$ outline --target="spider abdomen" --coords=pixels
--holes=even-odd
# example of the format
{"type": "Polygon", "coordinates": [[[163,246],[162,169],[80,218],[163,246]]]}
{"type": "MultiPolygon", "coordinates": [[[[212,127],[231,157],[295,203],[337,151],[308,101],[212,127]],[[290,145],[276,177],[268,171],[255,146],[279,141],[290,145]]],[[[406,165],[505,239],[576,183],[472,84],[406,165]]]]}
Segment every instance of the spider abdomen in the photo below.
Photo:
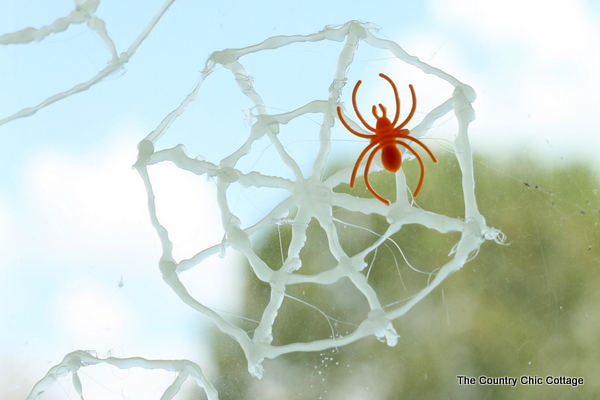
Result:
{"type": "Polygon", "coordinates": [[[401,154],[395,143],[390,143],[383,145],[381,156],[382,158],[382,163],[385,169],[390,172],[395,173],[400,169],[402,161],[401,154]]]}

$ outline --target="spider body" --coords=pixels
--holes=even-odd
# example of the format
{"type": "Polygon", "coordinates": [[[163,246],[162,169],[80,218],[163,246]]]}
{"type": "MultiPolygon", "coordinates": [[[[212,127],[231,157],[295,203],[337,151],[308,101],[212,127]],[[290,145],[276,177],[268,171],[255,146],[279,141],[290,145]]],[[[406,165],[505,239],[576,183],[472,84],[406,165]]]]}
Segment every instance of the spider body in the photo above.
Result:
{"type": "Polygon", "coordinates": [[[387,171],[395,173],[402,167],[402,155],[398,147],[404,147],[416,157],[421,167],[420,178],[414,193],[414,197],[418,196],[424,180],[425,168],[422,158],[412,147],[409,143],[413,142],[421,146],[430,156],[435,163],[437,160],[431,151],[419,140],[411,136],[409,130],[404,128],[413,117],[416,109],[416,96],[413,86],[409,85],[412,97],[412,105],[410,113],[404,121],[397,126],[395,126],[399,119],[400,113],[400,102],[396,84],[387,76],[381,73],[378,75],[390,83],[394,92],[396,107],[396,111],[392,122],[387,116],[387,108],[381,104],[377,104],[381,112],[381,116],[378,115],[377,105],[372,107],[372,113],[376,119],[375,127],[370,126],[362,116],[356,104],[356,95],[362,81],[357,81],[352,94],[352,101],[354,110],[361,123],[374,134],[363,134],[350,127],[343,117],[340,107],[337,107],[338,117],[346,129],[356,136],[370,140],[369,144],[361,153],[356,162],[351,176],[350,187],[354,187],[356,175],[360,164],[364,157],[370,152],[367,158],[364,173],[365,184],[370,192],[379,200],[389,205],[390,201],[379,195],[372,187],[368,178],[369,169],[376,154],[380,151],[383,166],[387,171]]]}
{"type": "Polygon", "coordinates": [[[400,152],[395,144],[396,143],[390,143],[382,147],[382,160],[384,168],[390,172],[396,173],[401,167],[402,160],[400,152]]]}

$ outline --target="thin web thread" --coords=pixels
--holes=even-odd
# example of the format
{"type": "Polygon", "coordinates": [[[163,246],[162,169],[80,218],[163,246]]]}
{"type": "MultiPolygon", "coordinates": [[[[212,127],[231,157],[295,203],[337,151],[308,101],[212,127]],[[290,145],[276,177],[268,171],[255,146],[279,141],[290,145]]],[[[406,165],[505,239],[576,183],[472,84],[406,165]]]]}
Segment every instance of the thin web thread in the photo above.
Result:
{"type": "Polygon", "coordinates": [[[145,184],[151,221],[159,236],[163,251],[159,264],[165,281],[185,303],[211,319],[220,330],[237,341],[247,357],[249,372],[259,378],[263,373],[262,360],[297,351],[313,352],[346,345],[372,334],[394,346],[399,338],[391,322],[406,313],[474,255],[485,240],[503,241],[503,235],[496,229],[488,227],[477,206],[474,189],[472,152],[468,138],[468,126],[475,116],[471,105],[476,96],[472,88],[446,73],[410,55],[394,42],[376,37],[376,26],[355,20],[337,27],[326,26],[321,32],[310,35],[274,36],[254,46],[215,52],[209,57],[196,85],[180,105],[163,120],[139,145],[139,155],[135,166],[145,184]],[[403,171],[396,173],[397,200],[390,207],[374,199],[359,198],[332,190],[340,184],[349,182],[350,172],[349,167],[323,180],[331,148],[331,130],[335,122],[335,111],[346,83],[346,73],[353,62],[359,42],[387,51],[400,60],[450,83],[455,88],[450,98],[429,112],[411,132],[414,137],[421,137],[441,118],[452,113],[458,122],[454,149],[462,174],[462,190],[465,201],[464,220],[437,214],[415,207],[408,197],[403,171]],[[247,141],[217,164],[189,157],[182,144],[169,149],[155,150],[156,144],[174,122],[198,96],[201,86],[219,64],[229,70],[242,93],[252,101],[255,120],[247,141]],[[253,85],[253,78],[246,72],[240,60],[246,55],[267,50],[275,50],[294,43],[323,41],[343,42],[327,99],[311,101],[295,110],[279,114],[268,114],[264,102],[253,85]],[[189,259],[176,262],[172,253],[173,246],[168,232],[157,217],[154,192],[147,166],[167,161],[196,175],[207,175],[215,179],[217,190],[217,198],[225,235],[221,243],[202,250],[189,259]],[[461,238],[450,253],[452,257],[446,264],[435,268],[436,273],[422,289],[396,307],[383,306],[362,271],[368,264],[364,259],[408,224],[418,224],[442,233],[460,232],[461,238]],[[345,277],[366,297],[370,312],[352,333],[307,342],[273,345],[273,326],[286,295],[288,285],[307,283],[330,285],[345,277]],[[215,254],[222,254],[228,249],[234,249],[245,257],[257,278],[271,286],[270,299],[252,336],[191,296],[179,278],[181,272],[194,268],[215,254]],[[278,139],[280,127],[307,113],[322,114],[317,156],[308,177],[304,177],[300,167],[278,139]],[[389,224],[387,229],[372,245],[351,257],[343,250],[333,216],[334,208],[384,216],[389,224]],[[263,218],[253,225],[242,229],[242,222],[232,209],[227,199],[227,191],[234,182],[246,188],[276,188],[288,191],[289,196],[273,207],[263,218]],[[251,151],[252,143],[264,137],[268,138],[282,160],[293,173],[293,180],[257,172],[244,173],[236,168],[237,163],[251,151]],[[251,239],[260,230],[278,225],[283,219],[289,222],[292,231],[286,257],[281,268],[275,269],[258,256],[253,248],[251,239]],[[331,269],[311,275],[295,273],[302,267],[301,251],[307,242],[307,229],[311,220],[316,220],[326,234],[329,250],[338,263],[331,269]],[[294,219],[288,217],[295,212],[294,219]]]}

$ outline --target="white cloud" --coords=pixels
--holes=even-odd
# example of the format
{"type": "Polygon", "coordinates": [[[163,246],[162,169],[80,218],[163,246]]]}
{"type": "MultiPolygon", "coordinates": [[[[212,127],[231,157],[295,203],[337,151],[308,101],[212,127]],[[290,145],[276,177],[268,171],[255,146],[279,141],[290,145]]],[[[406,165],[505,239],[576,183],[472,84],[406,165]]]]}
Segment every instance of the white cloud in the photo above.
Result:
{"type": "Polygon", "coordinates": [[[135,159],[135,142],[131,136],[112,143],[110,147],[86,154],[47,152],[35,155],[29,164],[25,179],[31,207],[37,221],[31,221],[32,228],[39,229],[37,238],[44,241],[35,245],[47,245],[48,257],[64,258],[65,253],[72,255],[97,250],[101,244],[109,244],[115,249],[123,250],[128,247],[127,241],[138,239],[139,242],[147,241],[151,231],[144,205],[146,201],[142,183],[136,172],[130,168],[135,159]]]}
{"type": "Polygon", "coordinates": [[[179,168],[170,163],[163,163],[156,166],[150,166],[149,172],[156,198],[157,214],[160,222],[168,230],[170,240],[174,243],[173,252],[174,258],[178,261],[185,258],[189,258],[198,252],[212,245],[220,243],[224,234],[221,224],[219,208],[217,202],[215,185],[204,176],[199,176],[179,168]]]}
{"type": "Polygon", "coordinates": [[[15,245],[12,243],[12,237],[11,233],[14,228],[13,218],[11,216],[9,203],[4,196],[0,196],[0,254],[2,254],[3,261],[0,265],[0,274],[5,271],[10,264],[6,256],[11,253],[10,249],[15,245]]]}
{"type": "Polygon", "coordinates": [[[137,319],[134,311],[127,302],[115,296],[113,291],[108,290],[106,286],[94,280],[72,279],[65,286],[55,306],[56,315],[53,319],[57,330],[62,338],[67,339],[77,347],[88,348],[92,342],[95,348],[102,349],[111,348],[121,338],[131,334],[133,322],[137,319]]]}
{"type": "MultiPolygon", "coordinates": [[[[182,303],[161,280],[157,264],[160,257],[160,245],[151,226],[147,206],[147,198],[141,178],[131,167],[136,158],[136,137],[142,137],[139,133],[123,133],[103,148],[84,153],[46,151],[31,160],[25,175],[25,185],[30,201],[25,205],[30,220],[19,226],[20,248],[13,249],[14,253],[28,254],[41,261],[23,271],[36,276],[40,267],[57,283],[48,288],[46,302],[53,305],[54,315],[41,316],[34,312],[27,316],[32,322],[46,317],[55,327],[61,338],[71,338],[69,343],[104,351],[113,343],[123,343],[128,335],[143,334],[145,343],[154,342],[154,348],[160,348],[160,336],[177,331],[193,340],[196,331],[187,329],[192,322],[189,317],[197,314],[182,303]],[[146,332],[149,327],[154,326],[158,317],[167,328],[158,333],[146,332]],[[125,287],[119,288],[119,278],[124,280],[125,287]]],[[[218,243],[223,235],[212,182],[166,164],[164,168],[156,168],[149,173],[155,184],[160,221],[169,229],[177,258],[188,257],[211,244],[218,243]]],[[[217,308],[236,309],[242,280],[231,278],[230,272],[242,274],[236,266],[237,256],[215,262],[210,260],[197,271],[186,276],[194,292],[200,291],[203,300],[217,308]],[[219,263],[235,264],[218,267],[219,263]]]]}
{"type": "Polygon", "coordinates": [[[439,0],[435,0],[432,9],[440,19],[450,19],[465,26],[474,28],[480,35],[484,35],[486,40],[497,41],[509,39],[528,43],[532,48],[541,49],[560,58],[567,54],[588,50],[593,47],[595,30],[593,23],[589,19],[590,11],[585,2],[578,0],[491,0],[487,1],[467,0],[461,0],[450,2],[439,0]]]}
{"type": "Polygon", "coordinates": [[[600,78],[597,72],[600,68],[600,30],[593,21],[594,13],[584,1],[498,0],[487,1],[465,0],[450,2],[434,0],[431,7],[439,26],[428,35],[432,40],[443,43],[466,56],[457,60],[459,65],[445,65],[441,67],[452,73],[454,69],[462,72],[459,78],[474,86],[479,96],[475,105],[478,119],[474,125],[473,141],[494,151],[527,145],[553,157],[557,154],[593,158],[592,149],[600,147],[600,139],[590,131],[600,123],[599,115],[591,109],[591,105],[600,103],[600,78]]]}

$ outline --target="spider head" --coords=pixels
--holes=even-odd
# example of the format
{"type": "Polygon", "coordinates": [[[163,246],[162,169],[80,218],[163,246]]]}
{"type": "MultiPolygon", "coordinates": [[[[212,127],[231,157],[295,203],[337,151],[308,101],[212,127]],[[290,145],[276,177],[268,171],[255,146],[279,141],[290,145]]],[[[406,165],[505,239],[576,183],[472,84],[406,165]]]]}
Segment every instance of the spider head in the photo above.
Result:
{"type": "Polygon", "coordinates": [[[376,125],[376,129],[378,132],[382,131],[386,131],[393,128],[392,125],[391,121],[388,119],[386,114],[387,110],[382,104],[379,104],[379,108],[380,108],[382,112],[382,116],[381,117],[377,115],[377,107],[373,105],[372,112],[376,119],[377,120],[376,125]]]}

